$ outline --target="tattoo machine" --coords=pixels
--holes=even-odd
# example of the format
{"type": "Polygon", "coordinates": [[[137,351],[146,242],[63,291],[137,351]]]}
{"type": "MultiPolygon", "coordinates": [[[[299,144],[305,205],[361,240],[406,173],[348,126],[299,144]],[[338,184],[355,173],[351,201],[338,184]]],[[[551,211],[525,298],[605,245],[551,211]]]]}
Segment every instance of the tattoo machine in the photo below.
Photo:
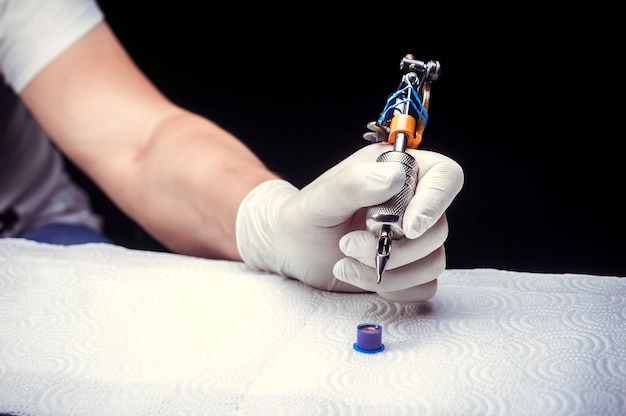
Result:
{"type": "Polygon", "coordinates": [[[438,61],[421,62],[409,54],[402,58],[400,65],[402,76],[398,89],[389,96],[386,104],[377,121],[368,123],[367,127],[370,131],[363,134],[363,138],[372,143],[385,142],[393,145],[393,149],[382,154],[377,158],[377,162],[390,163],[400,163],[405,171],[405,182],[400,192],[384,203],[368,208],[366,220],[366,229],[379,236],[375,260],[377,271],[377,283],[381,282],[383,273],[391,253],[392,240],[403,239],[402,220],[406,207],[414,195],[417,182],[418,167],[414,158],[406,152],[407,148],[417,149],[422,140],[422,136],[428,120],[431,82],[436,80],[440,73],[440,65],[438,61]]]}

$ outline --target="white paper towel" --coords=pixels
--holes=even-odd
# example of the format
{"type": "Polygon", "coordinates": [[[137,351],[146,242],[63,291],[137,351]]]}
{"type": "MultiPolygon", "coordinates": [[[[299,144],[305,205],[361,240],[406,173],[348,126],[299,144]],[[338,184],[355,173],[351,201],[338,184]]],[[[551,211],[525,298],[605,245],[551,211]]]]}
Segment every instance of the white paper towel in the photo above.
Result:
{"type": "Polygon", "coordinates": [[[489,269],[449,270],[440,278],[438,294],[428,302],[409,304],[388,303],[374,294],[343,294],[320,291],[279,276],[250,271],[241,263],[201,259],[173,254],[132,250],[105,244],[54,246],[16,239],[2,239],[0,243],[0,413],[37,416],[52,415],[343,415],[626,415],[626,278],[585,275],[524,273],[489,269]],[[357,324],[368,322],[382,324],[384,351],[367,355],[354,350],[357,324]]]}

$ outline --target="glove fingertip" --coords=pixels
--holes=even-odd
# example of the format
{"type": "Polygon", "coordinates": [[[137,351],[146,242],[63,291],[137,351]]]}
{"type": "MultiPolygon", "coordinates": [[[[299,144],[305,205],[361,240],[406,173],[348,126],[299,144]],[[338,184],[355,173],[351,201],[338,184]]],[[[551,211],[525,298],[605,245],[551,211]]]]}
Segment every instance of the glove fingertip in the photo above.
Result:
{"type": "Polygon", "coordinates": [[[410,239],[415,239],[422,235],[425,231],[427,227],[424,225],[424,221],[421,221],[420,218],[413,217],[406,220],[404,224],[404,232],[406,237],[410,239]]]}
{"type": "Polygon", "coordinates": [[[350,234],[345,234],[347,235],[342,236],[339,241],[339,250],[345,255],[349,255],[352,238],[351,239],[350,234]]]}
{"type": "Polygon", "coordinates": [[[333,268],[333,274],[335,278],[343,282],[354,284],[358,277],[359,272],[354,266],[352,258],[347,257],[343,258],[336,262],[333,268]]]}

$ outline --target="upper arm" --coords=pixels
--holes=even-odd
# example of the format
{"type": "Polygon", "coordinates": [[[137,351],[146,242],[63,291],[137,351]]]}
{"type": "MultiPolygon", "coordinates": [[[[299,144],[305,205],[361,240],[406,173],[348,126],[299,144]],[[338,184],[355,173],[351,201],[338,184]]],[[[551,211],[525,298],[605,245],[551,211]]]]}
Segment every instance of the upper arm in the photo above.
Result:
{"type": "Polygon", "coordinates": [[[26,87],[20,95],[45,130],[66,155],[93,177],[109,177],[109,181],[121,180],[125,170],[143,147],[160,120],[178,109],[163,96],[136,66],[106,23],[102,22],[44,68],[26,87]],[[121,177],[113,178],[109,176],[118,172],[121,177]]]}

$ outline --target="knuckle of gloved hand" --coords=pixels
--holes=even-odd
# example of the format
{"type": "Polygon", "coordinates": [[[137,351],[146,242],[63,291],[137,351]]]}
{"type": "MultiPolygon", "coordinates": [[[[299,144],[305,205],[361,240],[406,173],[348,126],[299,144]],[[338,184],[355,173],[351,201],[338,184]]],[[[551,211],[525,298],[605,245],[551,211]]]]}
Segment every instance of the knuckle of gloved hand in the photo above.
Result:
{"type": "Polygon", "coordinates": [[[449,232],[448,224],[446,218],[442,217],[434,224],[423,233],[417,237],[413,237],[409,234],[407,234],[408,239],[400,240],[396,244],[403,253],[403,258],[406,258],[405,263],[418,260],[426,255],[431,253],[443,245],[447,239],[449,232]]]}
{"type": "Polygon", "coordinates": [[[441,245],[448,239],[448,235],[450,230],[448,226],[448,219],[444,213],[429,227],[418,237],[429,242],[433,249],[441,245]]]}
{"type": "Polygon", "coordinates": [[[450,176],[451,176],[457,179],[457,183],[459,184],[459,188],[463,184],[465,175],[463,167],[456,161],[452,159],[448,159],[450,160],[450,166],[449,170],[450,172],[450,176]]]}
{"type": "Polygon", "coordinates": [[[443,244],[436,249],[420,259],[401,267],[389,271],[389,276],[380,283],[383,285],[379,290],[387,292],[406,290],[412,287],[421,285],[437,278],[445,269],[446,263],[445,252],[443,244]]]}
{"type": "Polygon", "coordinates": [[[437,246],[441,246],[447,240],[449,233],[449,227],[446,215],[444,213],[427,232],[431,235],[431,239],[433,240],[433,244],[437,246]]]}
{"type": "Polygon", "coordinates": [[[425,301],[434,297],[437,291],[438,284],[436,279],[429,282],[400,291],[384,292],[377,292],[384,299],[388,301],[402,303],[408,303],[425,301]]]}
{"type": "Polygon", "coordinates": [[[433,170],[437,172],[436,178],[439,183],[445,184],[444,188],[451,194],[455,194],[459,192],[463,185],[464,181],[464,171],[461,165],[453,159],[445,158],[444,160],[434,165],[433,170]]]}

